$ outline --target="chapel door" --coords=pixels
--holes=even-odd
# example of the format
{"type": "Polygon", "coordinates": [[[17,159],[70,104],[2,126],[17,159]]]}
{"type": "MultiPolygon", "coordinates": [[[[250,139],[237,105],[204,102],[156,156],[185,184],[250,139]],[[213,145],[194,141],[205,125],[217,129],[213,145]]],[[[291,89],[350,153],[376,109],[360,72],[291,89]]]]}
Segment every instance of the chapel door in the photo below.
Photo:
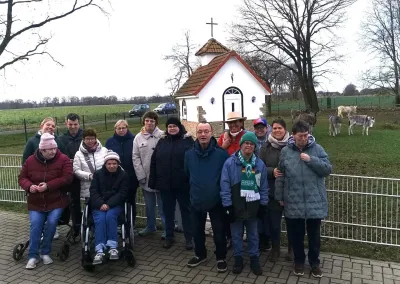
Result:
{"type": "MultiPolygon", "coordinates": [[[[243,96],[241,92],[238,88],[232,87],[230,87],[224,92],[223,97],[223,102],[224,100],[223,107],[223,119],[226,120],[227,118],[227,114],[230,112],[238,112],[242,117],[244,116],[243,109],[243,96]]],[[[229,128],[228,127],[226,123],[225,125],[225,129],[229,128]]]]}

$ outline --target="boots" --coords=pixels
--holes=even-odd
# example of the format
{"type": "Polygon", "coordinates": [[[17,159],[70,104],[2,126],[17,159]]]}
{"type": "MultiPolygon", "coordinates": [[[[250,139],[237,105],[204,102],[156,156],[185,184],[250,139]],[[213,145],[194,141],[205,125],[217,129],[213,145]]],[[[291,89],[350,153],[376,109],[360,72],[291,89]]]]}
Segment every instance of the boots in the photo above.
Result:
{"type": "Polygon", "coordinates": [[[252,272],[256,275],[262,275],[262,270],[260,265],[259,258],[258,256],[251,256],[250,259],[250,267],[252,272]]]}
{"type": "Polygon", "coordinates": [[[235,256],[235,262],[232,272],[235,274],[240,274],[242,271],[244,266],[243,261],[243,260],[242,256],[235,256]]]}
{"type": "Polygon", "coordinates": [[[271,250],[270,240],[269,236],[267,236],[264,234],[259,234],[259,250],[262,251],[266,251],[271,250]]]}
{"type": "Polygon", "coordinates": [[[280,244],[272,244],[272,249],[269,256],[269,260],[272,262],[276,262],[280,256],[280,244]]]}
{"type": "Polygon", "coordinates": [[[293,261],[294,257],[293,252],[292,245],[290,240],[288,240],[288,250],[287,254],[285,258],[286,261],[293,261]]]}

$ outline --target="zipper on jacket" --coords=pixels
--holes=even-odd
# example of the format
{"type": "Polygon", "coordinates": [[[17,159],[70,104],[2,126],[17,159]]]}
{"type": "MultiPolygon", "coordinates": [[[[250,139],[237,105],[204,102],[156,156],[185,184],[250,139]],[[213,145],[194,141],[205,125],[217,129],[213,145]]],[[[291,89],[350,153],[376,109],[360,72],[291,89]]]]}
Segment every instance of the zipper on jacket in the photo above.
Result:
{"type": "MultiPolygon", "coordinates": [[[[307,215],[306,200],[305,186],[304,181],[304,161],[301,160],[301,159],[300,157],[301,164],[301,170],[302,176],[303,194],[304,205],[305,215],[304,214],[305,219],[307,219],[307,215]]],[[[300,155],[305,152],[301,151],[300,150],[300,155]]]]}

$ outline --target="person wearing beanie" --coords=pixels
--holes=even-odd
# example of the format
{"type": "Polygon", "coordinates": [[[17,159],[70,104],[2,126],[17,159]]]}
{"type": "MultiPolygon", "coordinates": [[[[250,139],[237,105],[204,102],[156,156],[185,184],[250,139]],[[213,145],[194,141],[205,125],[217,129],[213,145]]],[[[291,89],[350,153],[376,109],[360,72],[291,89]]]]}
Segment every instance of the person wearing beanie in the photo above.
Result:
{"type": "Polygon", "coordinates": [[[163,211],[165,218],[165,225],[166,235],[163,247],[167,249],[175,243],[174,235],[176,203],[178,202],[180,209],[182,218],[183,228],[185,239],[185,246],[187,250],[193,249],[192,233],[192,229],[190,217],[190,202],[189,183],[188,178],[184,172],[184,157],[187,150],[193,147],[194,139],[185,130],[179,119],[175,117],[169,117],[166,123],[166,132],[158,142],[152,155],[151,160],[149,182],[149,187],[160,191],[163,207],[163,211]]]}
{"type": "Polygon", "coordinates": [[[163,226],[164,230],[161,236],[161,239],[165,240],[165,221],[160,191],[149,186],[150,168],[151,158],[158,141],[164,134],[164,132],[158,128],[158,114],[152,111],[148,111],[142,116],[143,127],[139,133],[135,137],[133,143],[132,157],[134,169],[140,186],[142,189],[145,202],[146,218],[147,223],[145,228],[139,232],[139,236],[144,237],[153,234],[157,231],[156,222],[156,210],[158,204],[158,210],[163,226]]]}
{"type": "Polygon", "coordinates": [[[259,152],[263,144],[265,144],[272,130],[271,126],[270,126],[265,118],[258,118],[253,121],[254,132],[256,135],[258,140],[257,147],[257,152],[259,152]]]}
{"type": "Polygon", "coordinates": [[[243,231],[245,226],[247,236],[248,252],[250,256],[250,267],[252,272],[256,275],[261,275],[262,271],[259,260],[259,239],[257,227],[258,225],[258,218],[264,218],[267,210],[268,198],[268,191],[267,172],[266,167],[262,160],[255,155],[257,144],[257,138],[255,134],[251,132],[246,132],[242,137],[240,141],[240,149],[226,161],[223,167],[221,177],[221,190],[220,194],[225,213],[230,222],[235,261],[233,269],[233,273],[238,274],[243,270],[243,231]]]}
{"type": "Polygon", "coordinates": [[[93,218],[95,225],[95,246],[96,254],[93,261],[93,265],[102,264],[107,252],[109,260],[118,260],[119,254],[117,249],[118,241],[118,217],[124,209],[124,202],[127,200],[129,188],[129,176],[120,166],[120,156],[111,150],[104,155],[104,164],[102,168],[94,173],[93,179],[90,186],[90,197],[89,201],[92,209],[93,218]]]}
{"type": "Polygon", "coordinates": [[[46,266],[54,261],[50,258],[51,249],[51,244],[55,234],[58,222],[64,210],[69,204],[69,198],[67,194],[73,177],[72,165],[69,158],[58,149],[54,136],[48,133],[43,133],[38,144],[39,149],[24,162],[18,178],[19,185],[27,192],[27,203],[30,221],[30,231],[28,261],[25,269],[34,269],[41,258],[46,266]],[[41,255],[38,254],[41,245],[41,255]],[[40,240],[43,232],[43,241],[40,240]]]}

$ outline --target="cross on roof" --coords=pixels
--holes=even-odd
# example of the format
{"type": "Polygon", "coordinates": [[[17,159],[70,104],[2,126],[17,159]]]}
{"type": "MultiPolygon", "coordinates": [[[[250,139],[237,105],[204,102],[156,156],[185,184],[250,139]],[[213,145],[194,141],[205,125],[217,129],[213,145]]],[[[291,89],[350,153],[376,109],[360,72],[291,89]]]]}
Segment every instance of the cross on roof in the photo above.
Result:
{"type": "Polygon", "coordinates": [[[209,23],[205,23],[211,25],[211,36],[213,39],[213,27],[214,25],[218,25],[218,23],[214,23],[213,20],[213,18],[211,18],[211,22],[209,23]]]}

